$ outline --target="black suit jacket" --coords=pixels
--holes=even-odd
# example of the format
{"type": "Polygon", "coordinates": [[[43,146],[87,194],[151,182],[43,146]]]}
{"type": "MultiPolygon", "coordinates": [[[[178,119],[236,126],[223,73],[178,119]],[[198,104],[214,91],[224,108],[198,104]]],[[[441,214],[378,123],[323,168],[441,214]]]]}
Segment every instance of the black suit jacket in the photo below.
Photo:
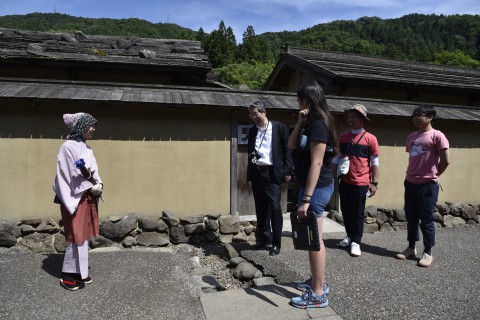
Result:
{"type": "MultiPolygon", "coordinates": [[[[288,128],[282,123],[275,121],[270,121],[272,128],[272,159],[274,168],[275,182],[279,184],[283,183],[284,177],[287,175],[292,175],[293,162],[292,157],[292,152],[288,148],[288,139],[289,135],[288,128]]],[[[255,125],[249,130],[248,141],[248,155],[255,151],[255,142],[258,131],[258,129],[255,125]]],[[[256,170],[255,165],[251,162],[249,156],[247,171],[247,182],[252,180],[254,170],[256,170]]]]}

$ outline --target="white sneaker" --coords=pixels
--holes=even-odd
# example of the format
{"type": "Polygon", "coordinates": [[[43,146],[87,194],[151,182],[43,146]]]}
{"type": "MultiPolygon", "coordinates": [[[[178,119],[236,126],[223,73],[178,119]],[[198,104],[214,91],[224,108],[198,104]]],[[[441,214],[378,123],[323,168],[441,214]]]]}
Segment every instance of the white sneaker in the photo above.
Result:
{"type": "Polygon", "coordinates": [[[430,267],[432,263],[433,259],[432,255],[426,254],[428,253],[423,253],[423,255],[421,259],[418,263],[418,266],[425,267],[430,267]]]}
{"type": "Polygon", "coordinates": [[[352,242],[351,245],[351,250],[350,252],[351,256],[358,257],[361,255],[360,245],[358,243],[352,242]]]}
{"type": "Polygon", "coordinates": [[[351,239],[351,238],[347,236],[347,237],[337,244],[337,246],[344,248],[348,247],[350,245],[351,239]]]}

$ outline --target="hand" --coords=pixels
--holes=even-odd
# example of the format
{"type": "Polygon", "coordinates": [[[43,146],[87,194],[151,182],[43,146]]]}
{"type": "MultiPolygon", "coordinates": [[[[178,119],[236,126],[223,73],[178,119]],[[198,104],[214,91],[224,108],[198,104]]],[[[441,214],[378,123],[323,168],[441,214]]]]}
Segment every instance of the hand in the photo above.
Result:
{"type": "Polygon", "coordinates": [[[85,162],[83,158],[80,158],[80,159],[74,162],[74,163],[76,167],[76,168],[81,169],[79,168],[85,167],[85,162]]]}
{"type": "Polygon", "coordinates": [[[299,113],[299,122],[305,123],[308,118],[308,115],[310,111],[310,108],[308,108],[301,110],[299,113]]]}
{"type": "Polygon", "coordinates": [[[100,182],[99,184],[94,185],[90,190],[91,193],[95,196],[100,196],[102,194],[103,190],[103,186],[100,182]]]}
{"type": "Polygon", "coordinates": [[[283,183],[287,183],[291,180],[291,176],[289,175],[287,175],[285,176],[283,181],[285,182],[283,183]]]}
{"type": "Polygon", "coordinates": [[[307,218],[307,212],[310,204],[308,203],[304,203],[302,202],[298,208],[297,211],[297,216],[298,220],[301,220],[307,218]]]}
{"type": "Polygon", "coordinates": [[[375,194],[377,190],[377,187],[375,185],[371,184],[370,183],[369,189],[370,193],[370,197],[373,197],[375,194]]]}

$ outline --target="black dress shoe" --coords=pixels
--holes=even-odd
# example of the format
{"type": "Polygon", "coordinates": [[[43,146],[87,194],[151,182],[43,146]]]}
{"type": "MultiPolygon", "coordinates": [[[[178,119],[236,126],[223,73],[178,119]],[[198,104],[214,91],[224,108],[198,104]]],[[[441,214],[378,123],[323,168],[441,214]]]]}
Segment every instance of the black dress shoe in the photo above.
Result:
{"type": "Polygon", "coordinates": [[[262,242],[257,242],[253,247],[254,250],[258,250],[262,249],[268,245],[268,241],[260,241],[262,242]]]}
{"type": "Polygon", "coordinates": [[[278,255],[280,252],[280,246],[275,245],[271,248],[270,252],[270,256],[278,255]]]}

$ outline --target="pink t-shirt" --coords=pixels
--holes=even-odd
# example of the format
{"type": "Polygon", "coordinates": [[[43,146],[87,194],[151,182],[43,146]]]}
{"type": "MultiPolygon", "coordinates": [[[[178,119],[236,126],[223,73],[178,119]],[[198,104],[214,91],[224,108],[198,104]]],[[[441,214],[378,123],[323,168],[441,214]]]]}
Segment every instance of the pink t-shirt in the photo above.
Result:
{"type": "Polygon", "coordinates": [[[449,142],[443,133],[438,130],[433,129],[426,132],[415,132],[410,134],[407,139],[406,151],[409,152],[409,162],[406,174],[406,180],[415,184],[420,184],[432,181],[438,182],[439,162],[439,153],[441,150],[449,148],[449,142]]]}

